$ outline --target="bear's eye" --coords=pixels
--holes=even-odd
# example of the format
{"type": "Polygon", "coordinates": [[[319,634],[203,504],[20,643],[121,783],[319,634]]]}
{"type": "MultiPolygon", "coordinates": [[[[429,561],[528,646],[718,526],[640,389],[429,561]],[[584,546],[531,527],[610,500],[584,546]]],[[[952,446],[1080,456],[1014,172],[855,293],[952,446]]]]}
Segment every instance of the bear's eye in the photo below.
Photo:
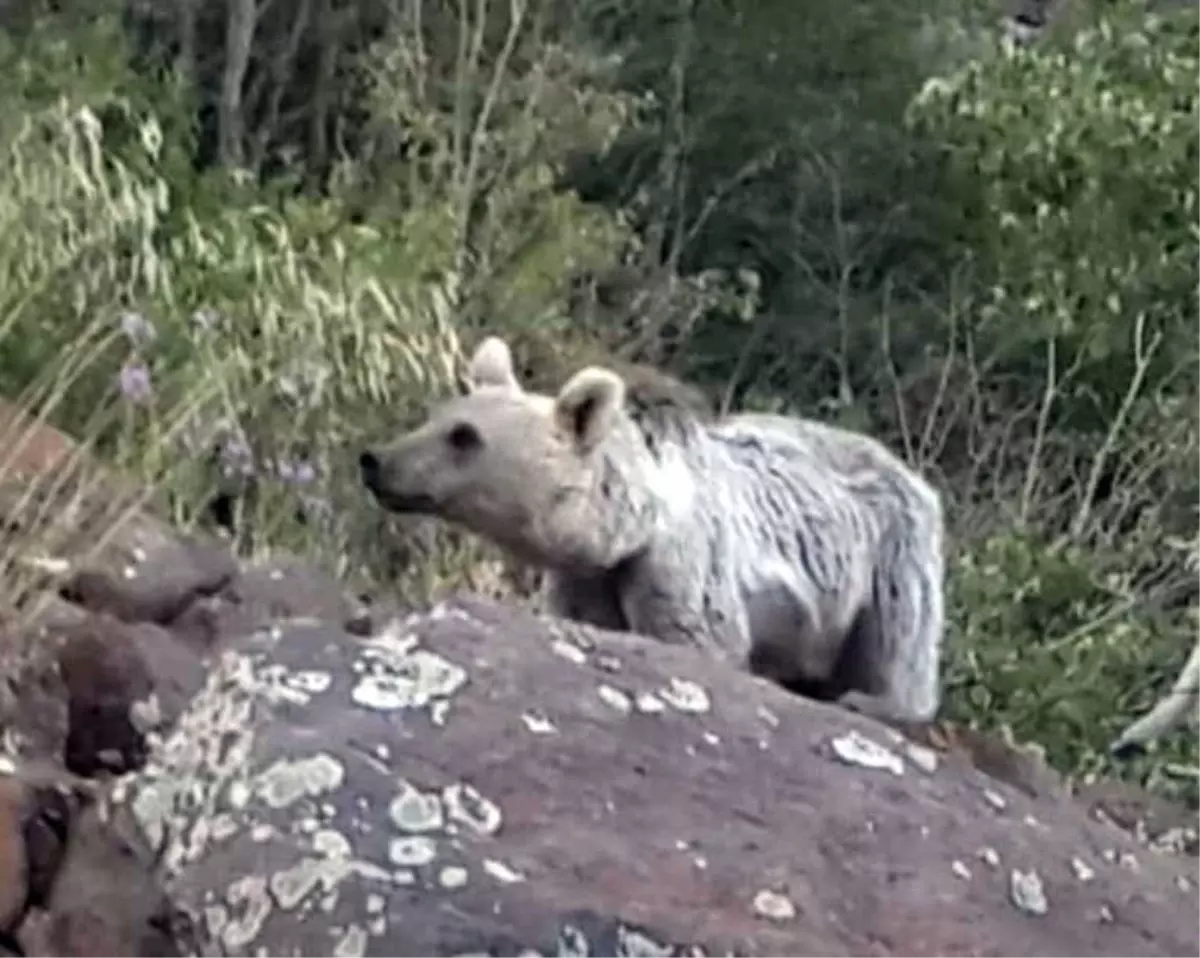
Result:
{"type": "Polygon", "coordinates": [[[447,440],[451,447],[457,451],[464,452],[473,450],[482,445],[482,439],[475,427],[467,423],[459,423],[452,427],[447,436],[447,440]]]}

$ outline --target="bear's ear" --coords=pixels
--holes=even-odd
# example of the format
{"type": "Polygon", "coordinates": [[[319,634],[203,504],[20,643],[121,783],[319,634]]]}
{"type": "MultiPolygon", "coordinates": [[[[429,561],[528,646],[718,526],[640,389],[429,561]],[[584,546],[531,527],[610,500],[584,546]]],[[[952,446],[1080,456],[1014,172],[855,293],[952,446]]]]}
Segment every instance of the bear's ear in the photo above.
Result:
{"type": "Polygon", "coordinates": [[[616,415],[623,405],[625,398],[625,383],[616,373],[597,367],[589,367],[575,374],[562,388],[555,402],[554,415],[559,426],[584,451],[590,450],[605,438],[612,428],[616,415]]]}
{"type": "Polygon", "coordinates": [[[516,392],[520,390],[514,370],[511,352],[507,344],[500,337],[489,336],[480,343],[470,361],[466,377],[467,391],[473,391],[482,387],[496,387],[516,392]]]}

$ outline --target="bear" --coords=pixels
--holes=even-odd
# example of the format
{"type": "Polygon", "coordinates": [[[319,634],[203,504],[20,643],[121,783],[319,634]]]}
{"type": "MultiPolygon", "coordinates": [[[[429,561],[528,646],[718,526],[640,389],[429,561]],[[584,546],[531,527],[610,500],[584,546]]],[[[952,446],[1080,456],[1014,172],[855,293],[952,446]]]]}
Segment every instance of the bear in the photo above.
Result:
{"type": "Polygon", "coordinates": [[[944,526],[940,493],[875,439],[811,420],[764,413],[716,415],[666,373],[624,377],[608,367],[588,366],[572,376],[555,397],[522,389],[506,341],[489,335],[469,360],[462,393],[436,405],[423,423],[388,444],[360,450],[360,480],[382,509],[434,516],[491,540],[516,558],[545,569],[550,614],[699,648],[802,695],[831,701],[894,723],[926,723],[937,713],[943,624],[944,526]]]}
{"type": "Polygon", "coordinates": [[[1165,691],[1147,712],[1127,725],[1109,745],[1109,753],[1118,760],[1129,759],[1145,752],[1147,745],[1177,726],[1189,722],[1196,723],[1196,700],[1200,690],[1200,639],[1194,645],[1188,658],[1177,674],[1171,687],[1165,691]]]}

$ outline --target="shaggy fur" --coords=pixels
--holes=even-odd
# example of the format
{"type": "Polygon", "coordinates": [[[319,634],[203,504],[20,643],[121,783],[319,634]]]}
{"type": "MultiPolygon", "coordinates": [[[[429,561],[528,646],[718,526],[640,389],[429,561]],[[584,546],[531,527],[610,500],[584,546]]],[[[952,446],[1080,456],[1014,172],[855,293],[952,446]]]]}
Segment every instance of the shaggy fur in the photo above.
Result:
{"type": "Polygon", "coordinates": [[[933,717],[939,705],[939,665],[943,620],[943,525],[939,495],[875,440],[809,421],[769,415],[712,416],[695,392],[654,375],[623,377],[595,366],[576,373],[555,398],[524,391],[517,382],[507,345],[492,337],[481,344],[470,365],[468,393],[441,404],[420,428],[360,457],[363,481],[385,508],[436,515],[491,539],[521,558],[548,569],[550,606],[559,615],[701,647],[788,687],[887,718],[918,722],[933,717]]]}

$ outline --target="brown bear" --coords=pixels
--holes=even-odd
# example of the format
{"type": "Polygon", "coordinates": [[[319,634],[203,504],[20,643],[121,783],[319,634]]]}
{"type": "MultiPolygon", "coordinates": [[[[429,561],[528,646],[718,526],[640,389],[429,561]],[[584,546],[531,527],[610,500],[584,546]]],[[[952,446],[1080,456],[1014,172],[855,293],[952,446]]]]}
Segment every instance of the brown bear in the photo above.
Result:
{"type": "Polygon", "coordinates": [[[424,424],[388,445],[360,453],[361,480],[385,509],[438,516],[485,537],[548,572],[548,604],[554,613],[610,629],[624,629],[671,642],[695,644],[794,690],[897,721],[926,721],[937,712],[943,612],[943,522],[940,496],[929,484],[874,439],[807,420],[763,414],[714,416],[692,401],[673,402],[670,377],[641,377],[632,383],[605,367],[578,371],[555,397],[524,391],[516,378],[508,344],[492,336],[481,343],[469,364],[466,393],[439,404],[424,424]]]}

